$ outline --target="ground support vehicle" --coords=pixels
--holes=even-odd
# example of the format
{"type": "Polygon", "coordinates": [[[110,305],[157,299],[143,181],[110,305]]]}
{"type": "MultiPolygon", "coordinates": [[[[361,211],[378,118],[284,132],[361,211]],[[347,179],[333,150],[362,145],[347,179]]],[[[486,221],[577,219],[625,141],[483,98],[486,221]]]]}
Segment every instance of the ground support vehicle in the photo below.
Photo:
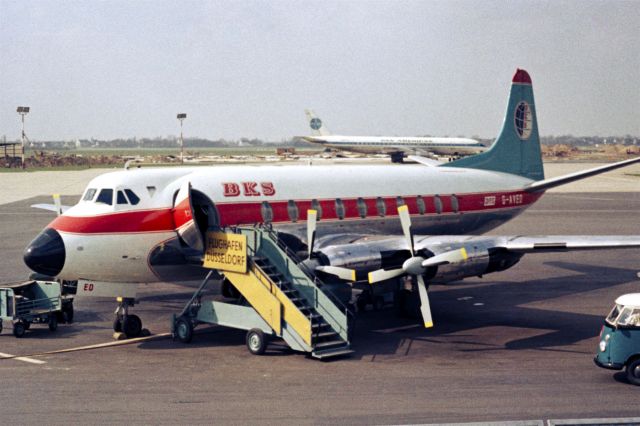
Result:
{"type": "Polygon", "coordinates": [[[625,369],[627,378],[632,384],[640,386],[640,293],[621,295],[616,299],[614,307],[606,319],[600,335],[599,349],[594,361],[600,367],[615,370],[625,369]]]}
{"type": "Polygon", "coordinates": [[[0,285],[0,333],[2,328],[11,326],[15,337],[23,337],[32,324],[47,324],[51,331],[56,331],[59,322],[71,322],[73,318],[73,297],[62,296],[62,285],[56,281],[29,280],[24,282],[0,285]]]}

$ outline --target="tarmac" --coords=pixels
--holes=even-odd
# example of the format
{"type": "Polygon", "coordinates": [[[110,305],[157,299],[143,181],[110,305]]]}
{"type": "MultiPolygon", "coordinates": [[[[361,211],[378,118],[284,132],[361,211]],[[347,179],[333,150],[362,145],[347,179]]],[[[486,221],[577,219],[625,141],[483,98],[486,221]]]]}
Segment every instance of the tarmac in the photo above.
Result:
{"type": "MultiPolygon", "coordinates": [[[[601,369],[593,364],[601,323],[618,295],[640,291],[640,251],[628,249],[527,255],[512,269],[446,286],[435,286],[430,291],[435,327],[427,331],[413,320],[397,317],[392,307],[358,314],[353,357],[322,363],[273,343],[265,356],[250,356],[244,344],[244,332],[218,327],[199,327],[191,345],[164,338],[114,347],[40,356],[32,354],[111,341],[114,300],[76,300],[76,321],[53,332],[36,324],[24,339],[15,339],[7,329],[0,334],[0,353],[26,357],[0,360],[0,411],[3,421],[12,424],[122,423],[187,424],[389,424],[639,417],[638,388],[627,383],[623,374],[601,369]]],[[[632,167],[607,174],[609,191],[549,193],[522,215],[490,233],[495,234],[639,234],[640,190],[632,167]],[[625,184],[627,191],[617,192],[625,184]]],[[[29,208],[31,204],[50,201],[47,173],[61,173],[57,178],[65,203],[73,203],[86,185],[90,171],[78,172],[36,172],[19,201],[8,202],[4,190],[0,207],[0,255],[3,260],[0,276],[2,282],[24,279],[29,272],[21,260],[24,247],[52,218],[52,213],[29,208]]],[[[171,315],[178,312],[195,289],[189,285],[161,283],[143,287],[140,304],[133,308],[153,334],[167,333],[171,315]]],[[[584,181],[588,188],[597,189],[596,177],[584,181]]]]}

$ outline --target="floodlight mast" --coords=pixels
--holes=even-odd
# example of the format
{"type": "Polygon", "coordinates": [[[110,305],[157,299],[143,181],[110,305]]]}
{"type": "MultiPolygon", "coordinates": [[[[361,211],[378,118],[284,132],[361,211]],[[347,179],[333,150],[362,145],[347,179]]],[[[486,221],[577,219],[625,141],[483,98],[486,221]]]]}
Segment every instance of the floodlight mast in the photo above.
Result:
{"type": "Polygon", "coordinates": [[[184,151],[183,130],[183,122],[185,118],[186,120],[187,114],[185,113],[177,113],[177,118],[180,122],[180,138],[181,152],[180,156],[181,160],[181,164],[184,164],[184,151]]]}
{"type": "Polygon", "coordinates": [[[21,165],[22,169],[25,169],[25,146],[26,134],[24,129],[25,123],[25,116],[30,112],[30,107],[26,106],[18,106],[17,111],[21,116],[21,122],[22,126],[21,131],[21,165]]]}

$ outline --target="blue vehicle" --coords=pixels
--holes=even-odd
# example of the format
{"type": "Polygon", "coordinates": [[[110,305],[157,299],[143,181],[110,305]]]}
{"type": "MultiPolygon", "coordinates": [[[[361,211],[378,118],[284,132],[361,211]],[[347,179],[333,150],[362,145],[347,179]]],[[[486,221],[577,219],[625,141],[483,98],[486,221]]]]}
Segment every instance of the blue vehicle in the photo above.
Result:
{"type": "Polygon", "coordinates": [[[631,384],[640,386],[640,293],[621,295],[616,299],[614,307],[606,319],[600,335],[599,350],[594,360],[597,365],[603,368],[618,370],[626,369],[627,378],[631,384]]]}

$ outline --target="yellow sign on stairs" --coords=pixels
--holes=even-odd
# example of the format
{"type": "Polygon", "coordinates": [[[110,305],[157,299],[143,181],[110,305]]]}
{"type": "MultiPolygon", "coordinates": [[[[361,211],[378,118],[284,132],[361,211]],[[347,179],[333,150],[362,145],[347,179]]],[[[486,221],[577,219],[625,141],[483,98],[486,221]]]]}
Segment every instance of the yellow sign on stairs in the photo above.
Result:
{"type": "Polygon", "coordinates": [[[247,239],[245,234],[235,234],[220,232],[208,232],[204,263],[204,267],[214,269],[243,273],[247,273],[247,239]]]}

